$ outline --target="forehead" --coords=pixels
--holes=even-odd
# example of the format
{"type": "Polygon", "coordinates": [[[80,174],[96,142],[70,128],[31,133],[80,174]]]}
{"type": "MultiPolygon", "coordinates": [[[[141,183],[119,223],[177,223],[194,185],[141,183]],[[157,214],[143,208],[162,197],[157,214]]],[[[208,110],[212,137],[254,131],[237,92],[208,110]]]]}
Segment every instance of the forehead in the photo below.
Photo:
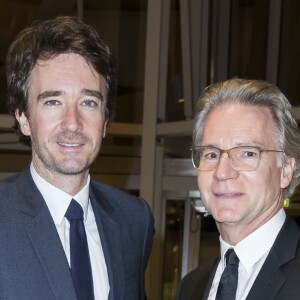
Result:
{"type": "Polygon", "coordinates": [[[88,73],[97,79],[101,76],[92,66],[92,65],[88,63],[84,57],[78,54],[74,53],[63,53],[44,59],[38,59],[35,64],[31,73],[31,77],[35,73],[39,72],[41,74],[53,71],[54,72],[58,71],[67,73],[69,71],[76,71],[80,70],[81,72],[88,73]]]}
{"type": "Polygon", "coordinates": [[[103,79],[83,57],[77,54],[71,53],[63,53],[47,59],[38,59],[29,77],[29,88],[46,89],[56,89],[58,88],[62,90],[70,88],[87,88],[96,89],[101,91],[105,91],[105,84],[103,79]]]}
{"type": "Polygon", "coordinates": [[[210,112],[204,124],[202,144],[211,144],[213,145],[230,147],[247,144],[254,144],[263,146],[265,145],[272,146],[276,140],[276,128],[270,111],[267,107],[259,106],[254,106],[237,103],[226,103],[218,106],[210,112]]]}

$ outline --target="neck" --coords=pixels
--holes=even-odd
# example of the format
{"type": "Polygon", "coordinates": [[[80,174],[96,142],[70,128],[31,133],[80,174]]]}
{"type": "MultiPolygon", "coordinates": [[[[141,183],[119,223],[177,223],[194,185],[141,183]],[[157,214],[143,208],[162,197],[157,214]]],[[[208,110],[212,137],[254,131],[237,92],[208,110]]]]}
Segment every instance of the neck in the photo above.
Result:
{"type": "Polygon", "coordinates": [[[49,183],[68,194],[72,196],[76,195],[82,188],[86,185],[89,173],[89,170],[86,170],[86,171],[79,174],[72,175],[68,175],[54,172],[46,169],[41,169],[43,170],[38,169],[34,166],[35,169],[39,176],[40,176],[49,183]]]}
{"type": "Polygon", "coordinates": [[[87,182],[88,173],[86,173],[86,176],[70,175],[63,175],[56,178],[53,181],[45,179],[46,180],[51,184],[72,196],[76,195],[85,185],[87,182]]]}

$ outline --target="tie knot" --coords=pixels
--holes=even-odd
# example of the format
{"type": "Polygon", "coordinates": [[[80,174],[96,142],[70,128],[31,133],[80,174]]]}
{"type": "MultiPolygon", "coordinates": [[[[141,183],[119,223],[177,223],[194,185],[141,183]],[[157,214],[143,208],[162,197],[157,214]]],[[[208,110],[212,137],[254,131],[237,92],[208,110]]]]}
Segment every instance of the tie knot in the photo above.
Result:
{"type": "Polygon", "coordinates": [[[239,259],[236,254],[234,250],[231,248],[229,249],[228,249],[225,255],[226,261],[226,265],[238,265],[239,263],[239,259]]]}
{"type": "Polygon", "coordinates": [[[70,221],[79,220],[83,220],[83,210],[81,206],[78,202],[73,199],[72,200],[66,212],[65,217],[70,221]]]}

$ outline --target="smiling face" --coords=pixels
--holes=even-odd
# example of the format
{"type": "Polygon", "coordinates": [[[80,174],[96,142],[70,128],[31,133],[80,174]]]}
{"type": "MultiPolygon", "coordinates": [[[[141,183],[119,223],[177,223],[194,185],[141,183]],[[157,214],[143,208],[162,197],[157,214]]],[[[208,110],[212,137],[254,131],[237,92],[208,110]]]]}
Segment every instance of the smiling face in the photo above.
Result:
{"type": "Polygon", "coordinates": [[[16,115],[23,133],[30,136],[32,141],[32,156],[33,164],[38,173],[45,179],[60,175],[78,175],[87,176],[89,167],[98,154],[105,131],[106,126],[105,115],[105,96],[106,92],[103,78],[93,69],[88,65],[84,58],[76,54],[69,53],[59,55],[46,60],[38,60],[29,78],[28,107],[27,118],[23,112],[20,116],[17,110],[16,115]]]}
{"type": "MultiPolygon", "coordinates": [[[[281,189],[287,186],[291,180],[293,160],[289,159],[283,168],[279,154],[271,152],[262,152],[260,164],[255,171],[237,171],[233,169],[226,153],[222,155],[219,163],[213,171],[198,171],[198,184],[204,204],[213,216],[222,235],[222,230],[231,228],[239,232],[241,238],[249,234],[268,220],[282,207],[282,200],[281,189]]],[[[256,146],[268,150],[280,150],[277,142],[276,129],[270,112],[267,108],[233,103],[218,106],[208,116],[204,126],[202,145],[210,145],[224,150],[238,146],[256,146]]]]}

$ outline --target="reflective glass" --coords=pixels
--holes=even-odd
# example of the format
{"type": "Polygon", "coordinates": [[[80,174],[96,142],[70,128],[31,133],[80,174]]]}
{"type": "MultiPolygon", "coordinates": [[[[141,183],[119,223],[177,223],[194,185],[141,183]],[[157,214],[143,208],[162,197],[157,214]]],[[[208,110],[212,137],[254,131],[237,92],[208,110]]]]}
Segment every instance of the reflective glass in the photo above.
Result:
{"type": "Polygon", "coordinates": [[[278,85],[292,103],[293,106],[300,106],[300,96],[299,98],[300,90],[299,80],[300,70],[300,58],[299,60],[300,46],[299,40],[300,32],[300,1],[291,0],[287,0],[282,2],[282,23],[280,44],[279,55],[279,60],[278,85]]]}
{"type": "Polygon", "coordinates": [[[231,3],[231,23],[230,30],[229,53],[229,77],[235,77],[233,76],[261,79],[265,79],[265,73],[267,57],[267,51],[269,12],[269,0],[265,1],[257,0],[233,0],[231,3]]]}

